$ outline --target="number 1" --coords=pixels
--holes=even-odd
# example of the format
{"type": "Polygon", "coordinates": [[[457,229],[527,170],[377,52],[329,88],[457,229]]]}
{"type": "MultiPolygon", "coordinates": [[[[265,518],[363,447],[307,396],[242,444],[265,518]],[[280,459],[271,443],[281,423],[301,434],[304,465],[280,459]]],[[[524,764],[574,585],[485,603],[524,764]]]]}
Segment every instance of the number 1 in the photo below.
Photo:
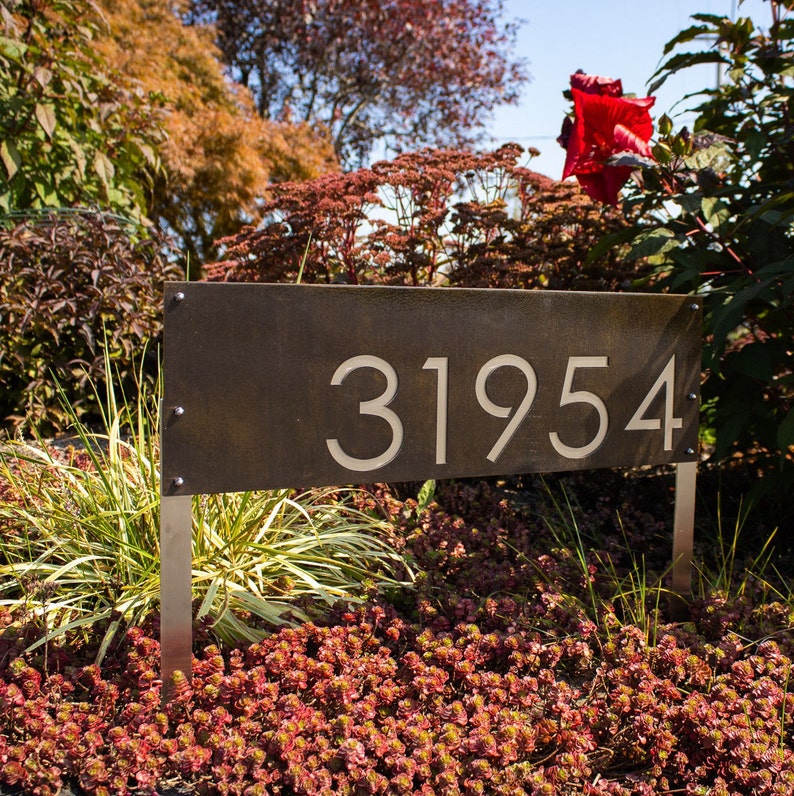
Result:
{"type": "Polygon", "coordinates": [[[447,414],[448,392],[448,357],[430,357],[424,362],[423,369],[428,370],[436,370],[438,374],[437,381],[436,426],[436,464],[447,464],[447,414]]]}

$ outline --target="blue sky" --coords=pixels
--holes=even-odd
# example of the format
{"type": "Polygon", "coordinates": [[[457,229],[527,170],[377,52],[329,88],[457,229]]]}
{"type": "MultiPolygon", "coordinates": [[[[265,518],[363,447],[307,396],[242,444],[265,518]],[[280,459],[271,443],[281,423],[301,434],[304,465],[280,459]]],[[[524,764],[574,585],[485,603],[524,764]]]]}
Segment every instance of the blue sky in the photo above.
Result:
{"type": "MultiPolygon", "coordinates": [[[[541,156],[532,160],[528,167],[554,178],[560,178],[564,162],[564,152],[555,141],[562,119],[569,108],[561,93],[568,85],[570,74],[581,68],[586,72],[622,79],[624,92],[646,97],[646,85],[659,64],[665,43],[692,23],[691,14],[698,13],[751,17],[756,24],[766,28],[771,18],[768,1],[759,0],[638,0],[630,4],[623,0],[505,0],[506,17],[526,19],[519,35],[516,54],[527,59],[532,80],[524,89],[519,105],[499,109],[487,130],[495,139],[494,146],[510,140],[541,150],[541,156]]],[[[716,68],[710,65],[695,68],[664,85],[657,94],[654,118],[666,112],[676,120],[676,127],[692,117],[681,112],[677,118],[672,106],[686,95],[716,81],[716,68]]]]}

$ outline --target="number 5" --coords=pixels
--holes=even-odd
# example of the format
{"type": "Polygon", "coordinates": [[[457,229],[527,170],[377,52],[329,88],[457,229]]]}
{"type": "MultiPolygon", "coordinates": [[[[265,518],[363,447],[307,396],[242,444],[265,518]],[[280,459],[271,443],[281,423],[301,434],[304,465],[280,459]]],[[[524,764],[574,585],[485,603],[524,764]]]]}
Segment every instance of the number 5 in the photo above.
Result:
{"type": "Polygon", "coordinates": [[[582,447],[569,446],[562,442],[558,432],[549,432],[550,441],[557,452],[564,457],[572,459],[580,459],[584,458],[593,452],[604,442],[608,429],[608,411],[602,399],[591,392],[581,390],[573,391],[572,387],[576,369],[581,368],[608,367],[608,357],[604,356],[571,356],[568,361],[560,402],[560,407],[576,403],[583,403],[591,405],[597,410],[599,417],[599,426],[595,437],[588,443],[582,447]]]}

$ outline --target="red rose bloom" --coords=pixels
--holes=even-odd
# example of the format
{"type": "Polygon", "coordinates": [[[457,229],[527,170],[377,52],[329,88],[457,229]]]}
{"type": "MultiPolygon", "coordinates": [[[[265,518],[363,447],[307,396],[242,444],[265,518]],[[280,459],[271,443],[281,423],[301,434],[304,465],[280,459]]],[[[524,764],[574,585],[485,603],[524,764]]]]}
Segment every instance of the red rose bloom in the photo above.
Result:
{"type": "Polygon", "coordinates": [[[648,142],[654,129],[649,111],[656,99],[652,97],[634,99],[623,97],[620,81],[578,73],[571,77],[571,90],[574,101],[574,120],[565,139],[567,154],[562,180],[574,175],[585,192],[594,200],[610,204],[617,204],[619,191],[634,169],[630,166],[609,166],[606,162],[609,157],[623,152],[652,157],[648,142]]]}

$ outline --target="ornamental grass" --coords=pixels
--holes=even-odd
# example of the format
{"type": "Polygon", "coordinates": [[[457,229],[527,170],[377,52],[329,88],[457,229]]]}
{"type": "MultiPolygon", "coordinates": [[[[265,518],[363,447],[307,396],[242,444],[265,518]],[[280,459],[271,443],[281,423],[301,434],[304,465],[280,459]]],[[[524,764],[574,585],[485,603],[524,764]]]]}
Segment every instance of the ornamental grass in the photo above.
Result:
{"type": "MultiPolygon", "coordinates": [[[[0,528],[0,606],[5,606],[29,628],[40,631],[28,651],[44,648],[65,634],[74,639],[103,630],[95,661],[101,662],[122,627],[138,625],[159,610],[160,568],[159,537],[159,396],[140,382],[134,405],[108,390],[99,432],[71,414],[73,436],[67,445],[11,440],[0,449],[0,528]]],[[[209,621],[217,638],[229,643],[260,640],[273,626],[308,621],[313,609],[306,603],[332,605],[339,598],[355,599],[368,590],[397,586],[411,579],[410,570],[395,550],[384,515],[361,511],[355,504],[355,489],[315,490],[298,493],[290,490],[195,496],[193,511],[193,591],[198,603],[196,619],[209,621]]],[[[106,384],[113,384],[111,364],[106,356],[106,384]]]]}

